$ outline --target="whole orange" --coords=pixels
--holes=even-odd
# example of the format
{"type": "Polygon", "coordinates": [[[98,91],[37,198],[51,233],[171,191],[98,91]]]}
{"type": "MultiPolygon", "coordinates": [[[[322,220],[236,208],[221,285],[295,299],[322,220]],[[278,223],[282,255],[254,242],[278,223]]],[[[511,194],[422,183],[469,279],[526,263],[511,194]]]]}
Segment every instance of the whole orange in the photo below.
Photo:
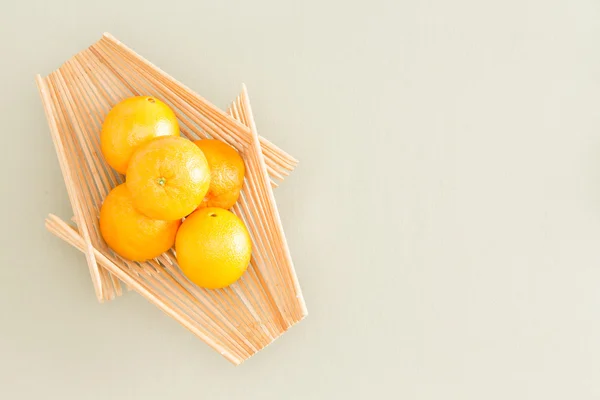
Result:
{"type": "Polygon", "coordinates": [[[194,211],[202,201],[208,190],[210,182],[210,171],[205,157],[201,150],[192,142],[179,136],[168,136],[157,138],[138,148],[131,158],[126,175],[126,183],[132,195],[134,204],[140,212],[153,219],[170,220],[180,219],[194,211]]]}
{"type": "Polygon", "coordinates": [[[221,141],[213,139],[206,139],[193,142],[204,152],[211,172],[211,180],[208,192],[205,197],[200,206],[203,207],[217,207],[228,209],[232,207],[238,199],[244,181],[245,169],[244,163],[241,157],[235,149],[229,145],[221,141]]]}
{"type": "Polygon", "coordinates": [[[120,173],[125,175],[130,158],[136,148],[154,138],[162,136],[179,136],[179,126],[176,116],[169,106],[154,97],[144,96],[137,96],[123,100],[111,109],[104,120],[101,132],[101,150],[108,164],[120,173]]]}
{"type": "Polygon", "coordinates": [[[184,220],[177,234],[175,248],[179,266],[185,275],[198,286],[210,289],[222,288],[230,285],[240,278],[246,270],[251,258],[251,240],[248,232],[243,222],[231,212],[225,209],[208,207],[196,211],[184,220]]]}
{"type": "Polygon", "coordinates": [[[168,250],[173,246],[178,228],[182,224],[180,220],[173,221],[153,220],[138,212],[134,207],[131,195],[125,184],[121,184],[113,189],[104,200],[100,213],[100,229],[102,236],[109,247],[122,257],[134,261],[142,261],[154,258],[168,250]]]}

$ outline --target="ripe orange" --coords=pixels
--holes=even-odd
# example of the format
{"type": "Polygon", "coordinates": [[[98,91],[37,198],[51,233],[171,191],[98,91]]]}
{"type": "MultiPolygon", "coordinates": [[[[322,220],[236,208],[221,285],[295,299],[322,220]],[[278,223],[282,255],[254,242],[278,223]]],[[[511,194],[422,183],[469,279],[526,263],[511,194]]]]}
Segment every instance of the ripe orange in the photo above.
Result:
{"type": "Polygon", "coordinates": [[[153,97],[145,96],[137,96],[123,100],[112,108],[104,120],[101,133],[101,150],[108,164],[120,173],[125,175],[130,158],[137,147],[156,137],[165,136],[179,136],[179,126],[175,115],[168,105],[153,97]]]}
{"type": "Polygon", "coordinates": [[[243,184],[245,171],[244,163],[241,157],[235,149],[222,141],[211,139],[206,139],[193,142],[204,152],[211,172],[211,180],[208,192],[202,202],[201,207],[217,207],[228,209],[232,207],[238,199],[243,184]]]}
{"type": "Polygon", "coordinates": [[[178,228],[181,224],[181,220],[171,221],[153,220],[141,214],[134,208],[131,195],[125,184],[121,184],[113,189],[104,200],[100,213],[100,229],[102,236],[109,247],[122,257],[134,261],[142,261],[154,258],[168,250],[173,246],[178,228]]]}
{"type": "Polygon", "coordinates": [[[178,136],[167,136],[154,139],[148,143],[138,148],[131,158],[126,176],[126,183],[132,195],[134,204],[140,212],[153,219],[168,220],[180,219],[189,214],[197,208],[208,191],[210,180],[210,171],[205,157],[201,150],[190,141],[178,136]]]}
{"type": "Polygon", "coordinates": [[[210,289],[222,288],[230,285],[240,278],[247,268],[251,258],[251,240],[248,232],[243,222],[231,212],[220,208],[203,208],[196,211],[184,220],[177,234],[175,247],[177,259],[180,267],[185,275],[198,286],[210,289]]]}

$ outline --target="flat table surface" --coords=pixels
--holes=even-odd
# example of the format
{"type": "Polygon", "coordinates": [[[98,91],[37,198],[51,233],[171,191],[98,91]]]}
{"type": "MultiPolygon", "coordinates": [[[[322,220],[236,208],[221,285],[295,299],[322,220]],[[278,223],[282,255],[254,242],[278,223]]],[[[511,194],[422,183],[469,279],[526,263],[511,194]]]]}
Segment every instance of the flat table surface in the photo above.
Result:
{"type": "Polygon", "coordinates": [[[417,1],[286,1],[25,0],[3,2],[0,8],[0,124],[3,141],[0,160],[2,174],[0,262],[0,399],[415,399],[419,400],[600,399],[600,4],[597,0],[417,1]],[[106,31],[222,108],[247,84],[260,133],[301,160],[297,170],[274,192],[310,315],[276,342],[237,368],[134,292],[101,306],[95,299],[84,256],[45,231],[44,218],[49,212],[70,219],[70,206],[34,80],[35,73],[48,74],[68,58],[98,40],[106,31]]]}

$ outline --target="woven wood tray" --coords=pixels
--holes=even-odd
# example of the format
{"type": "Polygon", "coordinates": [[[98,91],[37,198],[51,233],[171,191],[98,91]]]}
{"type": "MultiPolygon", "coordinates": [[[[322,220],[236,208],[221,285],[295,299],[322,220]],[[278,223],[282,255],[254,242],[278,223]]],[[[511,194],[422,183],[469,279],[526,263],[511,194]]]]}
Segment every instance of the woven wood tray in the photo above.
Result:
{"type": "Polygon", "coordinates": [[[122,284],[137,292],[192,332],[234,364],[239,364],[270,343],[308,314],[295,272],[273,194],[273,188],[298,164],[294,158],[257,134],[247,92],[245,87],[225,113],[147,61],[109,34],[104,34],[100,40],[64,63],[60,68],[44,78],[38,75],[36,80],[74,214],[72,225],[51,214],[45,222],[48,230],[85,254],[98,301],[111,300],[122,293],[122,284]],[[240,198],[232,211],[244,221],[250,232],[253,243],[252,259],[248,270],[238,282],[225,289],[207,290],[196,287],[182,275],[172,250],[149,262],[135,263],[116,256],[106,245],[99,234],[98,217],[103,198],[124,179],[104,162],[99,145],[99,134],[104,116],[120,100],[135,95],[150,95],[161,99],[171,106],[179,119],[182,135],[194,140],[200,138],[215,138],[226,142],[237,149],[246,163],[246,177],[240,198]]]}

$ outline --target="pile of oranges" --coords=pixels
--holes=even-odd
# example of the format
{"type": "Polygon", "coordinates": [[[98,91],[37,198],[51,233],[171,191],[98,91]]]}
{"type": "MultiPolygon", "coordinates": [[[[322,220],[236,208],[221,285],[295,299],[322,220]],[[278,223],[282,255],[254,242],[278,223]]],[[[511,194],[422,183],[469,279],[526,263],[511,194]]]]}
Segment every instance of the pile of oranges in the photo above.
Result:
{"type": "Polygon", "coordinates": [[[106,116],[101,131],[101,150],[108,164],[117,171],[126,176],[125,183],[114,188],[105,198],[100,211],[100,231],[107,245],[121,257],[133,261],[144,261],[157,257],[174,246],[179,266],[187,277],[198,286],[211,289],[226,287],[240,278],[247,268],[251,255],[251,239],[243,222],[229,210],[238,199],[243,183],[245,171],[244,163],[237,151],[227,144],[218,140],[206,139],[193,142],[180,136],[179,126],[175,113],[168,105],[153,97],[139,96],[126,99],[116,105],[106,116]]]}

